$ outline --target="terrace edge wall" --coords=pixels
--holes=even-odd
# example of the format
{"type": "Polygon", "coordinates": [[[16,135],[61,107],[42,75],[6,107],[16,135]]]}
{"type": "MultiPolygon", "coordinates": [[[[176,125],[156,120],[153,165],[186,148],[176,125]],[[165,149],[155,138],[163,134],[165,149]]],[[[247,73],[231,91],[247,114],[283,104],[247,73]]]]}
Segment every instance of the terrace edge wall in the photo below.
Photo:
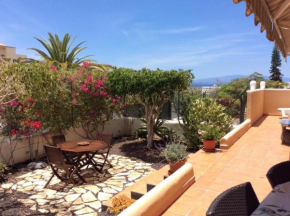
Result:
{"type": "MultiPolygon", "coordinates": [[[[136,118],[127,117],[125,118],[117,118],[107,121],[104,126],[104,131],[113,133],[114,137],[130,135],[133,135],[135,131],[142,123],[140,119],[136,118]]],[[[13,151],[14,164],[24,162],[30,160],[30,156],[29,141],[25,138],[18,140],[18,142],[14,152],[13,151]]],[[[0,160],[6,163],[11,156],[9,142],[8,138],[4,139],[1,136],[0,153],[0,160]]],[[[32,143],[32,149],[33,154],[38,147],[38,155],[40,156],[44,154],[44,150],[43,145],[48,142],[45,142],[43,136],[34,136],[32,143]],[[36,140],[39,139],[39,142],[36,140]]],[[[183,136],[183,132],[178,122],[166,121],[164,124],[165,127],[171,128],[176,131],[177,135],[183,136]]],[[[66,131],[65,136],[67,141],[82,139],[83,138],[73,131],[75,130],[66,131]]],[[[85,136],[85,132],[81,128],[77,128],[77,131],[80,135],[85,136]]],[[[51,144],[52,142],[50,134],[47,138],[51,144]]],[[[98,130],[100,131],[103,129],[99,126],[98,130]]],[[[15,144],[11,147],[14,148],[15,144]]]]}
{"type": "Polygon", "coordinates": [[[238,126],[233,130],[224,136],[220,141],[221,145],[220,146],[221,149],[229,149],[239,138],[245,134],[248,129],[259,119],[264,115],[281,115],[278,110],[278,108],[290,108],[290,89],[258,89],[256,90],[247,91],[247,117],[246,121],[238,126]]]}

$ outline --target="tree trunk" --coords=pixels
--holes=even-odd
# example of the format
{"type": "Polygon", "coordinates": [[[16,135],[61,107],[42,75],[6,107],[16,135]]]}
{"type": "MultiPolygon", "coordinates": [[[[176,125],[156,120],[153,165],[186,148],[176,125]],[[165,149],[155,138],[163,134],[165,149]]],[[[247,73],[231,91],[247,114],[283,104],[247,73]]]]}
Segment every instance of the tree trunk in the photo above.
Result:
{"type": "Polygon", "coordinates": [[[147,138],[147,148],[152,148],[153,144],[154,132],[154,126],[155,122],[153,118],[151,117],[150,116],[147,120],[147,135],[148,133],[147,138]]]}

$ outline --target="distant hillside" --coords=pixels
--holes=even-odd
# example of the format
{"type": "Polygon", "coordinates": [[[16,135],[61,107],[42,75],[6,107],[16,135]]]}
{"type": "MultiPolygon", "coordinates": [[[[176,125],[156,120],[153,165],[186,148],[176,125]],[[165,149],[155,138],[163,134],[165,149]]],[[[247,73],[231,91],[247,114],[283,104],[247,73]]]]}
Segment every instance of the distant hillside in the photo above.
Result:
{"type": "MultiPolygon", "coordinates": [[[[231,75],[229,76],[215,77],[211,78],[199,79],[194,80],[192,85],[190,86],[213,86],[213,85],[221,83],[224,84],[231,82],[234,78],[235,79],[246,77],[249,77],[245,75],[231,75]]],[[[283,82],[290,82],[290,78],[288,77],[283,77],[283,82]]],[[[265,79],[267,79],[269,78],[265,76],[265,79]]]]}
{"type": "Polygon", "coordinates": [[[199,79],[194,80],[192,86],[213,86],[214,84],[223,83],[228,83],[234,79],[242,78],[244,77],[248,77],[245,75],[229,75],[231,76],[214,77],[213,78],[199,79]]]}

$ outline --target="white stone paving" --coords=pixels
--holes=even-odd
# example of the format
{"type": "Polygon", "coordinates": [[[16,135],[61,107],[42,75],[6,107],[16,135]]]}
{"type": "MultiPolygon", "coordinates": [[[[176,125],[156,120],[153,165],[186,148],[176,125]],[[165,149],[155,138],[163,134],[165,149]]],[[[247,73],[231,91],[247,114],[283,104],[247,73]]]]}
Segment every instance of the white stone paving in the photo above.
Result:
{"type": "Polygon", "coordinates": [[[112,168],[106,167],[104,168],[103,173],[98,173],[94,170],[90,168],[85,170],[82,174],[88,183],[86,183],[79,185],[73,185],[71,184],[65,187],[63,183],[56,177],[53,178],[48,189],[43,188],[51,175],[51,170],[48,166],[48,168],[30,171],[23,175],[18,177],[19,181],[16,184],[7,182],[1,185],[0,189],[0,193],[13,193],[13,191],[18,191],[23,193],[30,194],[29,199],[19,199],[17,200],[32,210],[38,211],[41,213],[57,213],[57,215],[97,215],[97,212],[100,212],[102,203],[121,191],[133,184],[137,181],[149,174],[154,170],[149,163],[145,163],[135,158],[129,158],[117,155],[110,155],[109,158],[113,166],[112,168]]]}

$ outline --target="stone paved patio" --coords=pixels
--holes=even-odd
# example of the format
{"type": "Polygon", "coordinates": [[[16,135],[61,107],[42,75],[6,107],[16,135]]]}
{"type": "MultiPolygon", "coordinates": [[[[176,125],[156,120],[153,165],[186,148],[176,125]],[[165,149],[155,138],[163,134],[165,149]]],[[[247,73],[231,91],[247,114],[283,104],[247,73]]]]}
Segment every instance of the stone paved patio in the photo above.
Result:
{"type": "MultiPolygon", "coordinates": [[[[20,192],[28,195],[26,199],[18,199],[17,201],[30,208],[31,210],[46,214],[52,213],[58,215],[83,215],[90,216],[97,215],[97,212],[100,212],[101,204],[113,196],[149,174],[154,170],[149,163],[145,163],[135,158],[131,158],[115,155],[110,155],[109,158],[114,168],[105,167],[103,173],[97,173],[92,169],[88,169],[84,171],[84,177],[88,183],[80,185],[70,185],[63,187],[64,184],[59,181],[55,176],[52,180],[50,189],[44,189],[43,187],[51,176],[51,172],[50,168],[32,171],[16,178],[20,180],[16,183],[7,182],[0,187],[0,194],[9,193],[20,192]],[[62,190],[56,190],[55,187],[64,189],[62,190]]],[[[6,205],[12,205],[12,203],[6,203],[6,205]]],[[[1,213],[5,215],[5,211],[1,213]]]]}

